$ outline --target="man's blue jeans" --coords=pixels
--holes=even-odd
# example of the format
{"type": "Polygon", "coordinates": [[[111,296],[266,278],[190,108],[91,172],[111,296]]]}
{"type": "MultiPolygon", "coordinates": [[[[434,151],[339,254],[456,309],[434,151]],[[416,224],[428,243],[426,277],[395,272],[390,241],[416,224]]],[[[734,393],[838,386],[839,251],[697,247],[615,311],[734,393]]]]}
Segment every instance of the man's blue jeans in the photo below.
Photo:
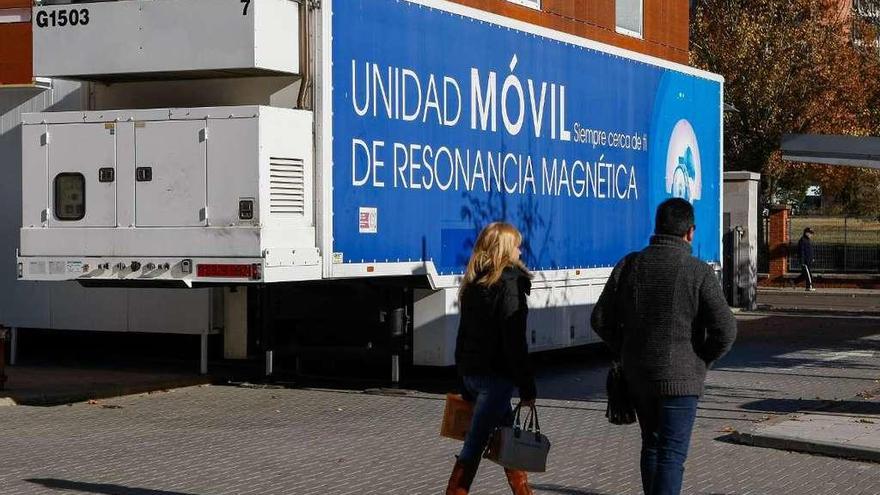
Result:
{"type": "Polygon", "coordinates": [[[635,402],[637,415],[642,434],[641,469],[642,482],[645,495],[678,495],[681,490],[684,471],[684,464],[687,457],[691,435],[695,419],[698,400],[698,396],[681,396],[679,397],[636,397],[635,402]]]}
{"type": "Polygon", "coordinates": [[[465,438],[463,447],[459,455],[459,461],[466,464],[478,463],[485,448],[492,434],[497,427],[503,425],[510,426],[513,422],[511,406],[511,400],[515,387],[510,381],[499,377],[491,376],[464,376],[463,381],[467,394],[474,399],[474,412],[470,428],[465,438]]]}

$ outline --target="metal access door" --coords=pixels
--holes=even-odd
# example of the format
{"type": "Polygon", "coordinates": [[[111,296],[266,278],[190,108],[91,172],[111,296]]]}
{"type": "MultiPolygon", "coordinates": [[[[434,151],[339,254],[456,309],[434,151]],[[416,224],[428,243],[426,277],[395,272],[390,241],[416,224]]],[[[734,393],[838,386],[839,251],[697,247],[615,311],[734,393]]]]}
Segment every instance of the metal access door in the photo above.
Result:
{"type": "Polygon", "coordinates": [[[44,138],[48,143],[49,212],[48,219],[50,227],[115,227],[117,222],[116,215],[116,134],[112,124],[91,123],[87,124],[58,124],[48,126],[48,133],[44,138]]]}
{"type": "Polygon", "coordinates": [[[135,218],[137,227],[193,227],[206,226],[206,121],[163,121],[159,122],[138,122],[135,129],[135,218]]]}

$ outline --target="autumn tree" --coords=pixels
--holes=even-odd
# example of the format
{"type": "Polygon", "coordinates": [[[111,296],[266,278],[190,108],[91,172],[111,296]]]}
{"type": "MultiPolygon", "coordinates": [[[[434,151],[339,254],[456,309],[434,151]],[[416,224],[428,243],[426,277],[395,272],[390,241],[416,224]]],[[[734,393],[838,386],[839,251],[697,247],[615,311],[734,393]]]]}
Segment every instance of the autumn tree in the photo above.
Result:
{"type": "MultiPolygon", "coordinates": [[[[836,188],[843,194],[855,187],[851,182],[859,182],[858,187],[880,184],[876,173],[859,169],[782,163],[778,150],[782,135],[789,133],[880,135],[880,69],[872,26],[852,16],[849,3],[832,0],[698,0],[692,25],[691,42],[691,61],[694,65],[725,76],[725,101],[737,110],[725,113],[725,168],[760,172],[765,177],[763,195],[779,201],[801,201],[809,185],[819,183],[826,192],[836,188]]],[[[869,196],[863,194],[850,194],[854,204],[869,196]]],[[[866,205],[855,205],[863,211],[866,205]]]]}

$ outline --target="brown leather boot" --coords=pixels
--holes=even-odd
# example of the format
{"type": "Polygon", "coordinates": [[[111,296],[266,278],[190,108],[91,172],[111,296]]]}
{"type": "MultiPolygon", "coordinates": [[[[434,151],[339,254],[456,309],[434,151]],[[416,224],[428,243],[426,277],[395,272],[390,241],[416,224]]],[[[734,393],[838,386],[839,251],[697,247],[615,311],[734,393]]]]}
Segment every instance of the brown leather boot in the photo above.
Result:
{"type": "Polygon", "coordinates": [[[512,491],[513,495],[534,495],[534,493],[529,486],[527,473],[525,471],[513,470],[505,468],[505,472],[507,479],[512,491]]]}
{"type": "Polygon", "coordinates": [[[446,495],[468,495],[469,491],[478,469],[479,463],[466,464],[457,460],[455,464],[446,489],[446,495]]]}

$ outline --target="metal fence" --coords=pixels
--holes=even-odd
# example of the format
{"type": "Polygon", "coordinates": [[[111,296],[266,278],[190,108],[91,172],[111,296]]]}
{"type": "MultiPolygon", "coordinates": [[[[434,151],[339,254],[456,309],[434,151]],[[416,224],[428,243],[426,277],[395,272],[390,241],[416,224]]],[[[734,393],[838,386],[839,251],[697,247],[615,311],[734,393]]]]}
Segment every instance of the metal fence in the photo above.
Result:
{"type": "Polygon", "coordinates": [[[814,258],[812,270],[816,272],[833,273],[880,273],[880,220],[861,218],[821,216],[791,216],[789,236],[790,240],[788,265],[791,272],[801,271],[801,263],[798,247],[798,242],[802,235],[804,228],[809,227],[816,231],[812,239],[814,258]]]}
{"type": "Polygon", "coordinates": [[[763,214],[758,223],[759,228],[758,237],[757,262],[757,271],[760,273],[769,273],[769,259],[770,255],[769,248],[769,214],[763,214]]]}

